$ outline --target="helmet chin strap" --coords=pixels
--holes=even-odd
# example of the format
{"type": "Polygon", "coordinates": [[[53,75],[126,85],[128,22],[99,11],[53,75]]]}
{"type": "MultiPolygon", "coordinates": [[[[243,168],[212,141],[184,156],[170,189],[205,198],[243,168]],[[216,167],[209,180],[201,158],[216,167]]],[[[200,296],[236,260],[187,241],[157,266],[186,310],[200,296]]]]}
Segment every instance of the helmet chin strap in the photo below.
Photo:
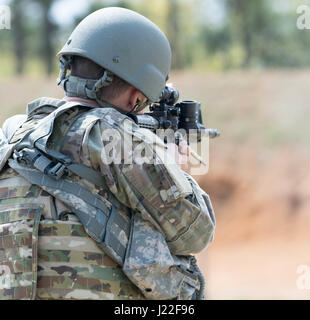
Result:
{"type": "Polygon", "coordinates": [[[62,56],[59,63],[60,65],[60,71],[59,76],[57,80],[57,84],[61,86],[69,97],[78,97],[80,98],[94,100],[102,107],[106,103],[99,98],[99,92],[102,87],[107,87],[112,83],[113,79],[113,74],[105,69],[103,76],[98,79],[87,79],[70,75],[71,74],[67,75],[67,73],[70,68],[72,61],[72,56],[62,56]]]}
{"type": "Polygon", "coordinates": [[[66,79],[67,71],[69,70],[73,60],[73,57],[71,56],[61,56],[59,61],[59,65],[60,69],[59,75],[57,79],[57,85],[62,85],[62,82],[66,79]]]}

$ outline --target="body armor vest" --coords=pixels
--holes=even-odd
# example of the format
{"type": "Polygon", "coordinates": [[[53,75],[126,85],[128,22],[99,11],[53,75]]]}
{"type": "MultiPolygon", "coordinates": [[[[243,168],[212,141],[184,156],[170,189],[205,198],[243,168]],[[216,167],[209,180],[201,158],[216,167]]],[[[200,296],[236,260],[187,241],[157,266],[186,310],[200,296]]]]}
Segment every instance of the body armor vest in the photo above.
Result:
{"type": "MultiPolygon", "coordinates": [[[[120,265],[124,258],[130,225],[128,208],[122,210],[116,201],[114,207],[106,198],[93,193],[72,173],[70,179],[60,181],[61,168],[51,166],[52,161],[33,147],[38,139],[42,146],[52,132],[54,120],[66,110],[56,110],[51,119],[43,118],[35,122],[35,127],[41,124],[40,129],[31,135],[34,128],[29,127],[27,131],[19,130],[15,133],[11,144],[5,144],[5,137],[1,136],[0,153],[2,170],[0,176],[0,267],[2,274],[0,285],[0,299],[143,299],[143,296],[124,274],[120,265]],[[14,148],[16,155],[20,151],[24,159],[9,160],[11,169],[5,164],[12,154],[14,148]],[[31,166],[31,155],[26,159],[27,150],[35,151],[36,160],[31,166]],[[101,243],[105,247],[103,251],[97,245],[101,243]],[[81,219],[74,217],[73,212],[81,219]],[[25,143],[18,147],[19,142],[25,143]],[[122,241],[116,240],[117,235],[122,241]],[[91,213],[86,216],[83,212],[91,213]]],[[[59,107],[59,101],[55,100],[48,103],[59,107]]],[[[64,155],[59,155],[62,160],[70,160],[64,155]]],[[[37,107],[48,102],[43,100],[37,107]]],[[[73,108],[72,104],[65,109],[73,108]]]]}
{"type": "Polygon", "coordinates": [[[141,217],[137,214],[132,219],[130,209],[118,202],[105,185],[105,179],[95,171],[87,166],[72,162],[70,155],[80,149],[85,132],[89,125],[101,119],[95,112],[90,112],[93,108],[87,105],[54,100],[40,100],[37,107],[47,104],[53,106],[56,110],[35,122],[35,126],[23,131],[17,131],[9,141],[5,141],[5,137],[1,137],[0,148],[0,187],[0,219],[2,235],[1,251],[2,257],[0,267],[5,273],[0,289],[0,298],[27,299],[41,298],[96,299],[143,299],[137,285],[146,298],[169,299],[173,298],[190,299],[197,291],[203,291],[202,278],[191,258],[171,256],[163,236],[149,224],[141,223],[141,217]],[[87,114],[79,124],[74,144],[67,144],[69,149],[62,152],[49,148],[50,139],[55,130],[55,121],[65,114],[70,120],[70,112],[74,123],[81,114],[87,114]],[[161,245],[169,259],[150,270],[145,262],[137,259],[137,243],[145,245],[141,236],[146,231],[154,234],[154,238],[161,245]]]}

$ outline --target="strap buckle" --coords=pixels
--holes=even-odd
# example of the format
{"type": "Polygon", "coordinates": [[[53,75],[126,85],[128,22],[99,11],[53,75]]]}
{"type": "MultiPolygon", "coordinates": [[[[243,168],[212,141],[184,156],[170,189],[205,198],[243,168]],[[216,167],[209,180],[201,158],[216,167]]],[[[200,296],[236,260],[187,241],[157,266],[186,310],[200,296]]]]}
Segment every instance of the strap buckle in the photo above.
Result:
{"type": "Polygon", "coordinates": [[[67,167],[59,162],[55,164],[56,165],[52,167],[45,173],[52,177],[58,180],[63,177],[63,176],[68,174],[67,167]]]}
{"type": "Polygon", "coordinates": [[[58,161],[56,162],[51,160],[35,149],[24,148],[18,152],[14,150],[14,154],[13,156],[16,161],[29,165],[33,166],[41,172],[57,180],[61,179],[63,176],[68,174],[67,166],[58,161]]]}

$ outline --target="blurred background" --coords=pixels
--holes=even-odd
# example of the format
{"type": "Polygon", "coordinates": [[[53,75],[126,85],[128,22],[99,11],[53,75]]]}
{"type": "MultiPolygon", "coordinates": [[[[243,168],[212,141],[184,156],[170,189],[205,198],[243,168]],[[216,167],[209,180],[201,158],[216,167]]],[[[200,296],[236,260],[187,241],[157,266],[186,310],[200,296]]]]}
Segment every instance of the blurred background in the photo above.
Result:
{"type": "Polygon", "coordinates": [[[28,102],[40,96],[62,97],[63,93],[56,85],[58,66],[55,56],[75,26],[83,17],[97,9],[109,6],[120,6],[135,10],[159,25],[169,38],[173,52],[173,69],[170,79],[180,91],[181,99],[195,99],[202,103],[204,121],[207,126],[221,130],[221,137],[210,142],[210,168],[207,174],[196,177],[202,187],[210,194],[216,214],[217,222],[215,239],[208,249],[197,256],[207,281],[207,298],[212,299],[310,299],[310,290],[296,285],[303,275],[296,272],[299,265],[310,265],[310,150],[309,146],[310,30],[299,30],[295,24],[300,16],[296,11],[299,5],[310,5],[310,0],[158,0],[154,1],[140,0],[117,1],[107,0],[0,0],[0,5],[9,5],[12,13],[11,30],[0,30],[0,126],[7,117],[17,113],[24,113],[28,102]]]}

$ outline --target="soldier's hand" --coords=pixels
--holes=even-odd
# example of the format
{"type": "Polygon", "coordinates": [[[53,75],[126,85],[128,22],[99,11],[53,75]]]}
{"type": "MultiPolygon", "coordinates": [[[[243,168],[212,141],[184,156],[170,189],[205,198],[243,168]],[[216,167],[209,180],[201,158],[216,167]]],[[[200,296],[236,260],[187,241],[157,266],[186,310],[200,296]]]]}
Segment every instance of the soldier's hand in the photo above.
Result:
{"type": "Polygon", "coordinates": [[[173,143],[167,143],[168,153],[175,159],[175,163],[179,165],[182,170],[187,171],[189,168],[189,163],[188,165],[189,160],[190,150],[188,145],[186,141],[185,140],[181,140],[179,144],[179,146],[173,143]]]}

